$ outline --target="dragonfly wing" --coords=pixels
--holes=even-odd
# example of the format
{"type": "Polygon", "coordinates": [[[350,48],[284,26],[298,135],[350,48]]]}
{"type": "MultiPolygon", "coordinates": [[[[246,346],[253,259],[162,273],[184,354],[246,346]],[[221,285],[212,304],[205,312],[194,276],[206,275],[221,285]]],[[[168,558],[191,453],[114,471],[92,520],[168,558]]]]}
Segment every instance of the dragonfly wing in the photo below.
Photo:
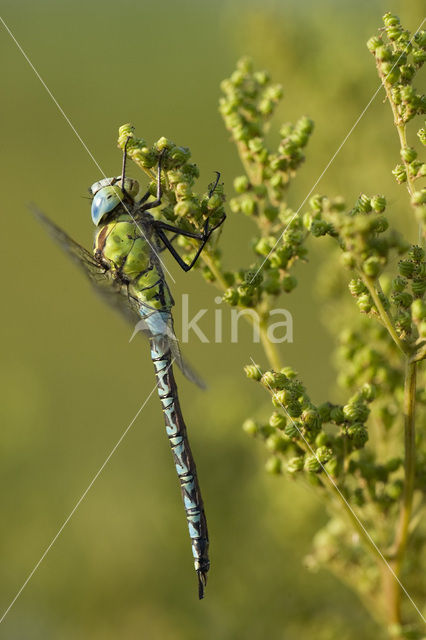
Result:
{"type": "Polygon", "coordinates": [[[141,332],[147,336],[150,340],[154,340],[158,348],[164,351],[170,350],[174,361],[187,379],[194,383],[201,388],[205,389],[206,385],[199,375],[195,372],[182,356],[177,338],[174,331],[173,318],[170,311],[158,310],[141,303],[136,298],[131,298],[130,302],[133,306],[139,317],[139,321],[135,326],[134,331],[130,339],[130,342],[137,333],[141,332]]]}
{"type": "Polygon", "coordinates": [[[36,217],[43,225],[51,236],[84,272],[91,282],[98,294],[111,306],[125,316],[127,320],[133,323],[137,321],[140,317],[136,305],[127,300],[127,291],[125,287],[115,280],[111,273],[100,264],[89,251],[76,242],[64,231],[53,222],[32,204],[31,209],[36,217]]]}
{"type": "Polygon", "coordinates": [[[105,269],[94,257],[91,253],[74,240],[35,206],[31,205],[30,209],[47,230],[49,234],[79,266],[90,280],[96,291],[108,305],[121,313],[135,327],[131,340],[139,331],[151,338],[161,336],[169,348],[176,363],[186,377],[200,387],[205,389],[205,384],[182,357],[174,330],[172,317],[170,312],[157,311],[142,302],[130,294],[126,286],[116,280],[109,270],[105,269]]]}

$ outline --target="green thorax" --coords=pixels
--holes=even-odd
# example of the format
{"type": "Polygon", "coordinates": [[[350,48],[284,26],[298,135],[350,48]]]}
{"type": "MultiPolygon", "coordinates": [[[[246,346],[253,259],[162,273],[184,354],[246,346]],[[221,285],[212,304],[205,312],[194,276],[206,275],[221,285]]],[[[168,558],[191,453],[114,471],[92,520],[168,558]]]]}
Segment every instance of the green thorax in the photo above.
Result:
{"type": "Polygon", "coordinates": [[[168,309],[174,304],[169,291],[158,259],[155,252],[157,250],[156,241],[152,236],[149,225],[145,225],[141,222],[135,223],[128,214],[123,213],[112,221],[99,226],[95,237],[94,248],[95,255],[101,258],[109,267],[113,276],[119,281],[128,285],[130,295],[156,309],[168,309]]]}

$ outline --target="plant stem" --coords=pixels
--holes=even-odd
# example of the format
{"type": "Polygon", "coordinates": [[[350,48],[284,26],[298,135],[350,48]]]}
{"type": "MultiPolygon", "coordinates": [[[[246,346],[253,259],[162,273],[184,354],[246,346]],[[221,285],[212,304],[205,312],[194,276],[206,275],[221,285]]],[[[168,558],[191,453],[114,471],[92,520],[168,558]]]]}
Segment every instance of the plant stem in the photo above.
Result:
{"type": "Polygon", "coordinates": [[[416,385],[416,362],[407,362],[406,368],[404,392],[404,435],[405,451],[404,468],[405,482],[399,522],[395,542],[395,559],[399,570],[400,570],[407,544],[410,520],[411,516],[414,490],[416,453],[415,440],[415,407],[416,385]]]}
{"type": "MultiPolygon", "coordinates": [[[[405,449],[404,472],[405,479],[404,490],[395,540],[392,550],[392,566],[396,576],[400,579],[405,553],[407,547],[412,510],[415,476],[416,451],[415,446],[415,406],[416,384],[416,363],[407,360],[405,377],[404,394],[404,439],[405,449]]],[[[389,617],[391,623],[401,624],[401,589],[397,580],[392,576],[386,576],[385,583],[385,590],[387,594],[389,617]]]]}
{"type": "Polygon", "coordinates": [[[274,343],[269,339],[266,322],[261,322],[259,329],[260,337],[264,351],[270,365],[273,370],[278,371],[282,368],[282,363],[281,363],[279,354],[275,343],[274,343]]]}
{"type": "Polygon", "coordinates": [[[406,349],[399,337],[393,324],[391,317],[385,309],[374,284],[374,280],[363,273],[363,271],[359,268],[359,273],[372,298],[383,323],[395,343],[402,353],[406,353],[406,349]]]}
{"type": "MultiPolygon", "coordinates": [[[[383,74],[379,70],[379,77],[381,78],[386,94],[389,103],[391,107],[394,119],[394,123],[399,137],[400,145],[401,150],[407,147],[406,126],[399,116],[397,109],[383,74]]],[[[407,162],[402,157],[402,162],[404,163],[407,179],[407,188],[412,198],[414,191],[413,180],[409,172],[409,167],[407,162]]]]}

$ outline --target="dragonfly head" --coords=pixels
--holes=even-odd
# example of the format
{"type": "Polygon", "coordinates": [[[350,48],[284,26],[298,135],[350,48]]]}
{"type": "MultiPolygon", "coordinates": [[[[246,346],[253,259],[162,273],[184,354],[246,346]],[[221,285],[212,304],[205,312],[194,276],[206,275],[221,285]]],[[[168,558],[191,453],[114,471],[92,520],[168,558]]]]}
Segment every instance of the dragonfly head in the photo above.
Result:
{"type": "Polygon", "coordinates": [[[125,178],[124,185],[125,194],[121,187],[121,176],[109,178],[96,182],[92,185],[89,190],[93,197],[91,212],[93,223],[97,226],[103,222],[106,216],[116,209],[122,202],[129,198],[133,200],[139,190],[139,185],[137,181],[129,178],[125,178]]]}

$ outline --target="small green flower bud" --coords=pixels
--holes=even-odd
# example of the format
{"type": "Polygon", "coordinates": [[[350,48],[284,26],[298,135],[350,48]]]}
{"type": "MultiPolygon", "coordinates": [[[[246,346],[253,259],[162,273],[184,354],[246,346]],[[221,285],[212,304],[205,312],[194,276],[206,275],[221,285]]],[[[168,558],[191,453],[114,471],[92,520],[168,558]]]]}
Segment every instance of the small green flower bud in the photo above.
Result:
{"type": "Polygon", "coordinates": [[[380,195],[376,195],[371,198],[371,205],[374,211],[378,213],[382,213],[385,210],[386,206],[386,200],[384,196],[380,195]]]}
{"type": "Polygon", "coordinates": [[[333,477],[337,477],[339,472],[339,463],[337,458],[333,457],[324,465],[326,471],[329,475],[333,477]]]}
{"type": "Polygon", "coordinates": [[[366,420],[371,410],[364,404],[356,402],[358,403],[349,403],[343,407],[343,413],[346,420],[350,422],[357,422],[364,423],[366,420]]]}
{"type": "Polygon", "coordinates": [[[252,73],[253,71],[253,61],[251,57],[247,56],[242,56],[237,62],[237,69],[246,74],[252,73]]]}
{"type": "Polygon", "coordinates": [[[286,425],[284,429],[284,434],[290,438],[296,438],[301,435],[300,434],[300,429],[297,424],[293,421],[289,421],[286,425]]]}
{"type": "Polygon", "coordinates": [[[372,402],[376,397],[377,393],[377,387],[374,385],[370,383],[364,383],[364,384],[361,389],[361,395],[364,400],[368,402],[372,402]]]}
{"type": "Polygon", "coordinates": [[[365,194],[361,194],[358,199],[357,203],[356,204],[356,208],[360,211],[366,213],[370,212],[372,208],[371,201],[371,199],[365,194]]]}
{"type": "Polygon", "coordinates": [[[405,289],[407,285],[407,280],[401,276],[398,276],[392,280],[392,287],[393,291],[398,292],[403,292],[405,289]]]}
{"type": "Polygon", "coordinates": [[[272,114],[274,109],[274,104],[273,100],[269,99],[262,99],[258,106],[259,112],[263,115],[268,116],[272,114]]]}
{"type": "Polygon", "coordinates": [[[426,320],[426,301],[419,299],[415,299],[411,306],[411,311],[413,320],[417,323],[422,322],[420,321],[426,320]]]}
{"type": "Polygon", "coordinates": [[[395,178],[398,184],[400,184],[407,181],[407,176],[406,171],[404,165],[399,164],[392,170],[392,174],[396,177],[395,178]]]}
{"type": "Polygon", "coordinates": [[[193,194],[192,190],[189,184],[184,182],[183,182],[176,184],[175,193],[177,198],[180,199],[184,199],[191,198],[193,194]]]}
{"type": "Polygon", "coordinates": [[[242,428],[244,432],[251,436],[255,436],[259,432],[259,428],[257,423],[252,419],[248,419],[243,422],[242,428]]]}
{"type": "Polygon", "coordinates": [[[254,72],[253,76],[255,80],[258,84],[262,86],[267,84],[270,80],[270,77],[267,71],[261,70],[262,71],[258,71],[254,72]]]}
{"type": "Polygon", "coordinates": [[[254,187],[254,189],[253,189],[256,196],[260,199],[264,199],[266,198],[268,194],[266,185],[262,184],[254,187]]]}
{"type": "Polygon", "coordinates": [[[232,306],[234,306],[238,305],[239,301],[239,296],[238,291],[232,288],[228,288],[225,292],[223,296],[223,300],[232,306]]]}
{"type": "Polygon", "coordinates": [[[169,149],[172,145],[172,144],[167,138],[163,136],[158,141],[154,143],[154,148],[159,152],[160,152],[165,149],[169,149]]]}
{"type": "Polygon", "coordinates": [[[426,128],[420,128],[417,133],[417,135],[419,138],[419,139],[423,145],[424,146],[426,146],[426,128]]]}
{"type": "Polygon", "coordinates": [[[422,189],[422,190],[414,192],[413,196],[411,201],[414,206],[418,206],[426,204],[426,189],[422,189]]]}
{"type": "Polygon", "coordinates": [[[396,305],[406,308],[410,307],[411,304],[413,300],[413,296],[409,293],[405,291],[404,292],[396,293],[393,295],[393,299],[396,305]]]}
{"type": "Polygon", "coordinates": [[[406,310],[402,309],[395,317],[395,325],[399,332],[406,333],[411,333],[411,316],[406,310]]]}
{"type": "Polygon", "coordinates": [[[285,376],[291,380],[292,380],[297,377],[298,373],[291,368],[293,367],[288,366],[287,367],[283,367],[280,371],[280,373],[284,374],[285,376]]]}
{"type": "Polygon", "coordinates": [[[404,64],[399,67],[401,79],[401,83],[407,83],[411,82],[414,76],[416,71],[415,67],[411,64],[404,64]]]}
{"type": "Polygon", "coordinates": [[[325,446],[321,446],[316,449],[316,456],[320,463],[325,464],[332,457],[333,453],[333,452],[329,447],[325,446]]]}
{"type": "Polygon", "coordinates": [[[390,61],[392,58],[392,50],[391,48],[387,46],[382,44],[381,46],[376,47],[375,52],[376,58],[380,61],[384,62],[385,61],[390,61]]]}
{"type": "Polygon", "coordinates": [[[350,281],[348,286],[351,294],[356,297],[367,292],[367,289],[362,280],[358,278],[355,278],[350,281]]]}
{"type": "Polygon", "coordinates": [[[289,397],[289,392],[286,390],[282,390],[274,393],[272,397],[272,402],[275,407],[280,408],[281,408],[285,407],[288,401],[289,397]]]}
{"type": "Polygon", "coordinates": [[[391,62],[387,63],[382,63],[382,71],[385,76],[385,80],[389,85],[393,85],[399,80],[400,76],[400,69],[396,66],[394,66],[391,62]]]}
{"type": "Polygon", "coordinates": [[[296,128],[297,130],[306,134],[309,135],[313,132],[314,128],[314,121],[310,118],[306,116],[302,116],[297,122],[296,124],[296,128]]]}
{"type": "Polygon", "coordinates": [[[310,226],[310,231],[314,237],[320,237],[325,235],[334,229],[329,223],[324,220],[313,220],[310,226]]]}
{"type": "Polygon", "coordinates": [[[177,147],[177,146],[169,151],[168,158],[170,160],[172,160],[175,165],[179,165],[183,164],[189,160],[190,156],[190,150],[186,147],[177,147]]]}
{"type": "Polygon", "coordinates": [[[417,153],[414,148],[410,147],[405,147],[401,149],[400,153],[401,157],[405,162],[410,163],[417,158],[417,153]]]}
{"type": "Polygon", "coordinates": [[[286,275],[282,280],[282,289],[286,292],[288,293],[292,291],[297,285],[297,281],[295,277],[294,276],[286,275]]]}
{"type": "Polygon", "coordinates": [[[299,417],[302,413],[302,407],[299,402],[295,401],[290,401],[292,402],[289,402],[286,408],[289,415],[293,418],[299,417]]]}
{"type": "Polygon", "coordinates": [[[367,294],[363,294],[357,298],[357,305],[361,312],[362,313],[368,313],[371,311],[373,304],[371,297],[367,294]]]}
{"type": "Polygon", "coordinates": [[[413,61],[416,66],[419,67],[426,61],[426,51],[422,50],[416,50],[418,49],[414,50],[412,54],[413,58],[413,61]]]}
{"type": "Polygon", "coordinates": [[[267,293],[272,295],[276,295],[280,293],[281,291],[281,286],[279,280],[275,278],[268,278],[264,283],[264,288],[267,293]]]}
{"type": "Polygon", "coordinates": [[[426,280],[423,276],[423,278],[414,278],[412,281],[412,289],[413,293],[416,297],[421,298],[426,292],[426,280]]]}
{"type": "Polygon", "coordinates": [[[327,449],[327,445],[329,445],[331,441],[331,436],[323,431],[316,436],[315,440],[315,444],[318,448],[322,447],[326,447],[327,449]]]}
{"type": "Polygon", "coordinates": [[[325,402],[318,407],[318,410],[320,417],[321,422],[324,423],[329,422],[332,406],[329,402],[325,402]]]}
{"type": "Polygon", "coordinates": [[[398,268],[401,275],[407,278],[412,278],[414,273],[415,268],[415,264],[411,261],[407,260],[401,260],[398,264],[398,268]]]}
{"type": "Polygon", "coordinates": [[[265,217],[271,222],[275,221],[277,219],[279,212],[279,208],[268,203],[265,207],[263,212],[265,217]]]}
{"type": "Polygon", "coordinates": [[[240,202],[240,208],[242,212],[243,213],[248,216],[256,215],[258,209],[256,201],[253,198],[246,195],[246,196],[241,199],[240,202]]]}
{"type": "Polygon", "coordinates": [[[260,255],[267,256],[273,248],[277,240],[272,236],[268,236],[259,240],[255,246],[255,251],[260,255]]]}
{"type": "Polygon", "coordinates": [[[352,440],[355,447],[359,448],[363,447],[368,440],[368,431],[364,426],[360,425],[353,425],[347,429],[348,437],[352,440]]]}
{"type": "Polygon", "coordinates": [[[312,196],[309,201],[309,204],[311,208],[314,212],[321,212],[323,209],[323,203],[325,199],[325,197],[317,194],[317,195],[312,196]]]}
{"type": "Polygon", "coordinates": [[[285,428],[287,421],[285,416],[278,412],[273,412],[271,416],[270,415],[269,423],[271,426],[276,428],[282,430],[285,428]]]}
{"type": "Polygon", "coordinates": [[[239,213],[241,210],[240,202],[239,198],[232,198],[229,202],[230,209],[232,212],[233,213],[239,213]]]}
{"type": "Polygon", "coordinates": [[[425,252],[424,252],[423,248],[417,245],[412,245],[408,253],[407,257],[411,260],[418,263],[422,262],[425,256],[425,252]]]}
{"type": "Polygon", "coordinates": [[[285,451],[288,445],[289,440],[284,440],[280,432],[275,432],[269,436],[266,440],[265,444],[267,449],[271,452],[277,453],[285,451]]]}
{"type": "Polygon", "coordinates": [[[174,212],[177,217],[181,218],[185,217],[190,216],[197,213],[198,211],[197,205],[191,200],[184,200],[177,203],[174,207],[174,212]]]}
{"type": "Polygon", "coordinates": [[[396,471],[401,467],[402,463],[402,459],[398,457],[396,457],[391,459],[387,462],[385,466],[387,471],[391,473],[396,471]]]}
{"type": "Polygon", "coordinates": [[[269,389],[278,390],[282,390],[286,388],[288,381],[287,377],[284,374],[271,371],[267,371],[262,377],[261,381],[263,385],[269,389]]]}
{"type": "Polygon", "coordinates": [[[344,267],[351,269],[354,269],[356,265],[356,261],[353,255],[349,252],[343,252],[340,257],[340,259],[344,267]]]}
{"type": "Polygon", "coordinates": [[[378,257],[372,256],[365,261],[362,266],[363,270],[367,276],[375,278],[379,275],[382,269],[382,265],[381,261],[378,257]]]}
{"type": "Polygon", "coordinates": [[[252,306],[253,302],[253,289],[247,285],[241,285],[237,287],[239,299],[239,305],[246,307],[252,306]]]}
{"type": "Polygon", "coordinates": [[[301,421],[302,419],[303,424],[307,430],[315,430],[319,428],[321,423],[320,422],[318,411],[311,409],[303,411],[301,417],[301,421]]]}
{"type": "Polygon", "coordinates": [[[262,377],[262,374],[260,368],[255,364],[250,364],[252,365],[247,365],[244,367],[244,371],[247,377],[256,381],[260,381],[262,377]]]}
{"type": "Polygon", "coordinates": [[[376,50],[383,45],[383,41],[378,37],[376,36],[372,36],[367,42],[367,46],[368,50],[372,53],[375,53],[376,50]]]}
{"type": "Polygon", "coordinates": [[[339,406],[336,406],[331,409],[330,414],[330,420],[336,424],[340,424],[344,422],[345,420],[345,416],[343,410],[343,408],[339,406]]]}
{"type": "Polygon", "coordinates": [[[394,501],[395,501],[399,500],[402,494],[403,490],[403,482],[400,479],[396,480],[391,484],[386,486],[386,494],[394,501]]]}
{"type": "Polygon", "coordinates": [[[385,13],[382,18],[385,26],[388,27],[395,27],[400,26],[400,21],[398,17],[394,15],[389,12],[385,13]]]}
{"type": "Polygon", "coordinates": [[[301,457],[294,457],[289,460],[288,461],[286,467],[287,471],[291,474],[293,474],[299,472],[303,470],[304,463],[304,459],[301,455],[301,457]]]}
{"type": "Polygon", "coordinates": [[[253,287],[257,287],[262,283],[263,279],[263,275],[261,271],[255,271],[249,270],[245,273],[244,278],[245,282],[249,285],[253,287]]]}
{"type": "Polygon", "coordinates": [[[282,464],[281,459],[277,456],[271,456],[267,461],[265,465],[265,468],[267,472],[272,474],[274,475],[278,475],[282,473],[282,464]]]}
{"type": "Polygon", "coordinates": [[[317,473],[322,469],[321,464],[318,460],[314,455],[310,455],[312,456],[306,456],[305,462],[304,465],[305,470],[312,473],[317,473]]]}

